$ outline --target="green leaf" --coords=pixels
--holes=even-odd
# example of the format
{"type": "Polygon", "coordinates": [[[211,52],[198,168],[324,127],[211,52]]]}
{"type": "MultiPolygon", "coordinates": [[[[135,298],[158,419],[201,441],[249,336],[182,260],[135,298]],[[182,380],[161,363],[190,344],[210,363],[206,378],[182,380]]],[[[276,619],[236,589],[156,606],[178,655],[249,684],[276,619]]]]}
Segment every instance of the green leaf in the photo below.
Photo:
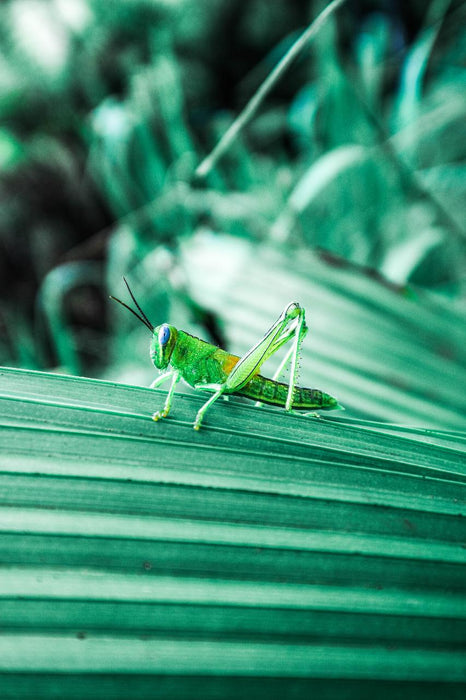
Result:
{"type": "Polygon", "coordinates": [[[437,38],[446,12],[450,4],[450,0],[435,0],[431,5],[426,17],[426,25],[417,37],[409,51],[404,63],[400,86],[394,111],[393,119],[395,132],[404,128],[418,118],[421,105],[423,81],[432,49],[437,38]]]}
{"type": "Polygon", "coordinates": [[[433,690],[459,698],[466,680],[462,646],[466,630],[464,525],[466,469],[464,433],[415,429],[341,417],[310,418],[233,399],[214,405],[198,434],[191,424],[204,397],[176,394],[171,416],[155,425],[150,414],[162,404],[164,392],[100,381],[6,368],[0,370],[0,554],[3,567],[0,577],[0,678],[4,697],[140,698],[232,697],[340,697],[343,687],[347,698],[391,697],[395,688],[406,697],[434,697],[433,690]]]}

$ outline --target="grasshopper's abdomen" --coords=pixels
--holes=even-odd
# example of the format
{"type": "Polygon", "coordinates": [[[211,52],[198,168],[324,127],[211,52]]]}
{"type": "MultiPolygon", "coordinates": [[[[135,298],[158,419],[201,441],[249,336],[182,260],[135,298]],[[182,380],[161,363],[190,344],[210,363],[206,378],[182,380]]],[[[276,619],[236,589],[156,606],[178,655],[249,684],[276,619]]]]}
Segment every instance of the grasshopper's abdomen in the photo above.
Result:
{"type": "MultiPolygon", "coordinates": [[[[284,383],[278,382],[260,375],[256,375],[250,382],[237,393],[248,398],[272,405],[285,407],[288,394],[288,385],[284,383]]],[[[317,389],[312,389],[304,387],[296,387],[295,390],[292,408],[296,410],[330,410],[340,408],[337,400],[331,396],[317,389]]]]}

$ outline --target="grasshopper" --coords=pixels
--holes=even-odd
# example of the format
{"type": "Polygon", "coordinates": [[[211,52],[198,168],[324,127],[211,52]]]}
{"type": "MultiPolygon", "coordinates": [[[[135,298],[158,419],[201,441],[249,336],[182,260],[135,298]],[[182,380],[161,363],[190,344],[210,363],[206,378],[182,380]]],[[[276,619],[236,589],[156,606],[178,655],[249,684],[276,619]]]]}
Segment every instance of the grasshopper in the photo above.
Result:
{"type": "Polygon", "coordinates": [[[193,427],[199,430],[207,409],[219,398],[233,393],[256,401],[256,406],[264,403],[284,407],[286,411],[332,410],[341,408],[336,399],[320,390],[296,386],[299,352],[304,337],[307,331],[304,309],[296,302],[288,304],[266,334],[242,357],[233,355],[218,347],[165,323],[156,327],[150,322],[136,300],[125,278],[124,281],[137,311],[115,297],[110,297],[134,314],[152,333],[150,352],[152,363],[162,372],[150,387],[155,388],[170,379],[171,383],[163,409],[154,413],[152,417],[155,422],[169,415],[176,385],[182,379],[196,390],[211,392],[211,396],[198,411],[193,427]],[[272,378],[267,378],[258,373],[262,364],[282,347],[287,341],[291,341],[291,347],[272,378]],[[276,380],[289,361],[291,364],[289,385],[276,380]]]}

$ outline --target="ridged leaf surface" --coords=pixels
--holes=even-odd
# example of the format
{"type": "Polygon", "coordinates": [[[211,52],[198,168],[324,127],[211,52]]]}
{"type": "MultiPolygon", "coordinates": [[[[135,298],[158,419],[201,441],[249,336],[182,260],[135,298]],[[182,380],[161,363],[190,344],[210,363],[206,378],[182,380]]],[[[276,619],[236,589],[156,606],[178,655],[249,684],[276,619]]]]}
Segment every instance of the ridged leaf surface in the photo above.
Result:
{"type": "Polygon", "coordinates": [[[466,468],[464,434],[450,431],[419,430],[338,416],[311,418],[234,400],[213,406],[199,434],[192,430],[192,422],[203,397],[176,395],[172,417],[155,425],[149,416],[163,402],[163,392],[99,381],[2,368],[0,375],[0,562],[0,672],[3,697],[176,698],[305,697],[312,693],[318,698],[433,697],[439,692],[460,698],[466,687],[465,647],[466,621],[464,525],[466,468]]]}

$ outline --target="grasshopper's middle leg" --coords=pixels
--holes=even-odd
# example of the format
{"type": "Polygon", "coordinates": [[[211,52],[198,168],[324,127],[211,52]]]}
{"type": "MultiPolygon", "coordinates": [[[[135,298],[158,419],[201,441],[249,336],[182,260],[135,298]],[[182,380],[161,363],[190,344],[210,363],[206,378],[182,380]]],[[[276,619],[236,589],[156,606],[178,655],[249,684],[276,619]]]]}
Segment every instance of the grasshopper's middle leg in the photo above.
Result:
{"type": "Polygon", "coordinates": [[[169,372],[163,375],[153,382],[151,386],[152,388],[158,384],[162,383],[165,379],[172,378],[171,384],[167,394],[163,410],[157,411],[152,415],[152,419],[155,421],[161,420],[159,419],[166,417],[169,413],[175,388],[180,379],[180,375],[179,372],[173,371],[174,372],[169,372]]]}
{"type": "Polygon", "coordinates": [[[199,430],[205,413],[209,407],[211,405],[224,393],[225,389],[225,384],[195,384],[195,389],[214,391],[215,392],[202,407],[198,410],[195,421],[193,426],[195,430],[199,430]]]}

